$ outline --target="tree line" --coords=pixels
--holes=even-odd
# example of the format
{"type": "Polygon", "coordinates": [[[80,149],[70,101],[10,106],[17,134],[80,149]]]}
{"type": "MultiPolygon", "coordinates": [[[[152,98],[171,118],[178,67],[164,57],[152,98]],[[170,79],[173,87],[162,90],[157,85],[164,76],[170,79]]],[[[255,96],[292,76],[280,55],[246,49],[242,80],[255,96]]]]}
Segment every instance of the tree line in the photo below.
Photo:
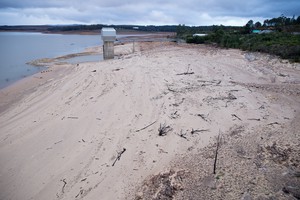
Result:
{"type": "Polygon", "coordinates": [[[179,29],[178,36],[186,40],[187,43],[206,44],[214,44],[220,47],[227,48],[238,48],[244,50],[262,52],[273,54],[279,56],[284,59],[288,59],[295,62],[300,62],[300,17],[295,18],[295,17],[290,18],[282,16],[266,20],[265,20],[263,25],[257,22],[253,24],[253,20],[249,20],[247,24],[242,27],[237,28],[235,27],[230,27],[218,26],[213,30],[209,32],[206,36],[194,36],[190,33],[193,33],[193,28],[190,28],[178,26],[179,29]],[[253,29],[265,30],[269,30],[269,33],[256,34],[252,33],[253,29]]]}

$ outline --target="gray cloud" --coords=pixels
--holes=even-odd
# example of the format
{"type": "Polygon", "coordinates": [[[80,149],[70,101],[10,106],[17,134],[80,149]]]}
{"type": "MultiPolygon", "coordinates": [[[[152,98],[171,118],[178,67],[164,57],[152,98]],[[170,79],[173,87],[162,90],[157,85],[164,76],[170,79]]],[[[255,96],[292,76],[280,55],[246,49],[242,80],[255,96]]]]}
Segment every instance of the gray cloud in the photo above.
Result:
{"type": "Polygon", "coordinates": [[[243,25],[250,19],[263,21],[266,18],[277,17],[282,14],[287,16],[300,15],[300,0],[253,0],[249,1],[235,0],[212,0],[208,1],[200,0],[187,0],[183,1],[169,0],[154,0],[150,1],[142,0],[83,0],[53,0],[49,1],[37,0],[1,0],[0,5],[0,25],[6,25],[29,24],[65,24],[76,23],[93,24],[97,23],[110,24],[153,24],[157,25],[166,24],[210,25],[213,24],[236,25],[243,25]]]}

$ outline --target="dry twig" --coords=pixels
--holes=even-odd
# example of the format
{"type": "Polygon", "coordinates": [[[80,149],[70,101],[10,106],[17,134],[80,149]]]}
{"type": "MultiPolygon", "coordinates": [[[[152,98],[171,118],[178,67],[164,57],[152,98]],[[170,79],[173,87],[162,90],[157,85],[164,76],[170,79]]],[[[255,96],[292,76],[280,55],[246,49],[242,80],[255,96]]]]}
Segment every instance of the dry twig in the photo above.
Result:
{"type": "Polygon", "coordinates": [[[164,122],[163,126],[161,123],[159,129],[158,128],[159,135],[160,136],[164,136],[170,131],[172,131],[172,129],[168,124],[167,126],[164,122]]]}
{"type": "Polygon", "coordinates": [[[126,150],[126,148],[123,148],[122,152],[119,152],[117,157],[112,165],[113,167],[117,161],[120,160],[121,156],[126,150]]]}

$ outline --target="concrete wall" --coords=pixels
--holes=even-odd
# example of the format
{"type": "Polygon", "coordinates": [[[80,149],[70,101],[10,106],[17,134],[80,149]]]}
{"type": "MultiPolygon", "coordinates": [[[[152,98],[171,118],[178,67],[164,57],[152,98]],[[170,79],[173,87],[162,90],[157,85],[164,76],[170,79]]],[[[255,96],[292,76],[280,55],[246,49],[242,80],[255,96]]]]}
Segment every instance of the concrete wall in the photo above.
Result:
{"type": "Polygon", "coordinates": [[[114,57],[114,42],[110,41],[104,41],[103,48],[103,58],[106,59],[113,59],[114,57]]]}

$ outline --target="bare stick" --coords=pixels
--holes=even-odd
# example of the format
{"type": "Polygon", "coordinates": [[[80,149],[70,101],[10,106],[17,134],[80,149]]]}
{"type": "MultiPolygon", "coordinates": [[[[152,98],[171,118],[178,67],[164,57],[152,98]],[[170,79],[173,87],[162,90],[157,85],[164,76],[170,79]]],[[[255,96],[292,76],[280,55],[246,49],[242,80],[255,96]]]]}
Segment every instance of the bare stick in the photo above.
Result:
{"type": "Polygon", "coordinates": [[[213,170],[213,174],[216,174],[216,170],[217,160],[218,153],[220,142],[220,130],[219,133],[217,140],[217,145],[215,153],[214,166],[213,170]]]}
{"type": "Polygon", "coordinates": [[[241,121],[243,120],[236,115],[237,114],[232,114],[233,117],[235,117],[241,121]]]}
{"type": "Polygon", "coordinates": [[[121,157],[121,156],[126,150],[126,148],[123,148],[123,151],[118,153],[118,155],[113,164],[111,165],[114,166],[118,159],[119,161],[121,157]]]}
{"type": "Polygon", "coordinates": [[[64,140],[60,140],[60,141],[54,143],[55,145],[62,142],[64,140]]]}
{"type": "Polygon", "coordinates": [[[248,120],[260,121],[260,119],[258,118],[249,118],[248,120]]]}
{"type": "Polygon", "coordinates": [[[194,72],[189,72],[189,68],[188,66],[187,72],[176,74],[177,75],[185,75],[194,74],[194,72]]]}
{"type": "Polygon", "coordinates": [[[135,131],[136,132],[142,131],[143,130],[149,127],[155,123],[157,122],[155,121],[150,124],[142,128],[135,131]]]}
{"type": "Polygon", "coordinates": [[[201,132],[209,131],[209,129],[195,129],[197,130],[192,129],[191,134],[193,134],[201,132]]]}
{"type": "Polygon", "coordinates": [[[177,74],[175,75],[187,75],[194,74],[194,72],[186,72],[177,74]]]}
{"type": "Polygon", "coordinates": [[[64,193],[64,189],[66,185],[67,184],[66,179],[63,179],[61,180],[64,184],[62,188],[62,193],[64,193]]]}
{"type": "Polygon", "coordinates": [[[204,121],[208,122],[208,118],[207,120],[208,115],[206,116],[203,114],[197,114],[197,116],[201,117],[204,121]]]}
{"type": "Polygon", "coordinates": [[[183,134],[183,130],[181,128],[180,134],[178,134],[179,136],[187,140],[188,140],[188,137],[187,139],[186,134],[187,133],[183,134]]]}
{"type": "Polygon", "coordinates": [[[279,125],[279,123],[277,122],[272,122],[274,123],[270,123],[266,125],[275,125],[273,124],[279,125]]]}

